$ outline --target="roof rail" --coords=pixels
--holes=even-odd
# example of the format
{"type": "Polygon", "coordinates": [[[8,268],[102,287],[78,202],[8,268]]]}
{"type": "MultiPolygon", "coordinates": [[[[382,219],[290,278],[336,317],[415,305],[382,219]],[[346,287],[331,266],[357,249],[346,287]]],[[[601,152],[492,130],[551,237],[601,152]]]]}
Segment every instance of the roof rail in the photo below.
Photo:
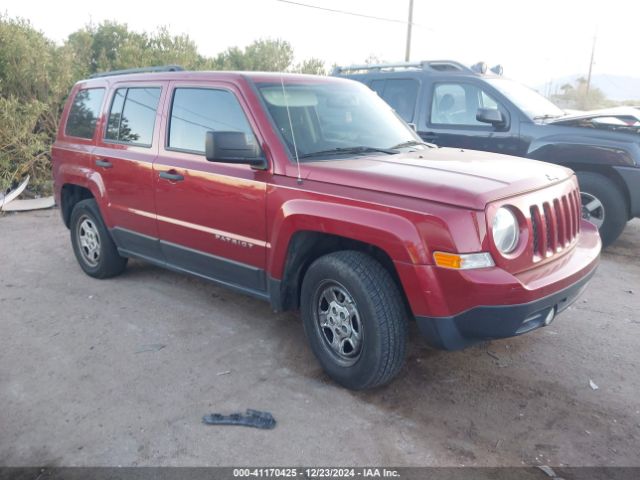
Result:
{"type": "Polygon", "coordinates": [[[395,71],[399,69],[417,69],[443,71],[457,71],[472,72],[470,68],[458,62],[451,60],[427,60],[416,62],[400,62],[394,63],[372,64],[352,65],[343,67],[337,66],[334,68],[332,74],[336,74],[359,71],[373,71],[388,70],[395,71]]]}
{"type": "Polygon", "coordinates": [[[129,74],[142,73],[161,72],[165,72],[184,71],[183,67],[176,65],[169,65],[165,66],[154,66],[138,68],[127,69],[102,72],[92,74],[89,78],[96,78],[112,76],[129,74]]]}

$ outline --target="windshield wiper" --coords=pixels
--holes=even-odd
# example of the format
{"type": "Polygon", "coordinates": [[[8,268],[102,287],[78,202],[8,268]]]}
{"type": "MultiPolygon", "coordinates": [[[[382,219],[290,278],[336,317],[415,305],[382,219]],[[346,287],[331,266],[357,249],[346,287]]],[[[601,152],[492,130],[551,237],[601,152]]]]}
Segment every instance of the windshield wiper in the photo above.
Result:
{"type": "Polygon", "coordinates": [[[299,158],[307,158],[317,156],[331,155],[342,154],[361,154],[373,152],[379,152],[389,154],[395,154],[400,153],[393,149],[380,148],[365,146],[354,146],[352,147],[343,147],[325,150],[318,151],[305,154],[299,156],[299,158]]]}
{"type": "Polygon", "coordinates": [[[437,148],[437,145],[429,143],[419,140],[410,140],[397,144],[390,148],[396,149],[400,148],[413,146],[422,145],[426,146],[430,148],[437,148]]]}

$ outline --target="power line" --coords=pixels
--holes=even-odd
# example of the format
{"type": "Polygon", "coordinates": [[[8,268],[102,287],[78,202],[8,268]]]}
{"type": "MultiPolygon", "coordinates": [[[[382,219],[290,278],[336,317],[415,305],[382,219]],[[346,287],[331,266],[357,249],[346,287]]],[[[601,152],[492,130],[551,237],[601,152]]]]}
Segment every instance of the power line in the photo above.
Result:
{"type": "MultiPolygon", "coordinates": [[[[282,3],[283,3],[326,11],[336,13],[371,19],[390,22],[394,23],[407,24],[407,21],[396,19],[389,18],[385,17],[381,17],[358,13],[329,8],[287,0],[275,0],[282,3]]],[[[412,22],[411,25],[416,26],[420,26],[412,22]]]]}

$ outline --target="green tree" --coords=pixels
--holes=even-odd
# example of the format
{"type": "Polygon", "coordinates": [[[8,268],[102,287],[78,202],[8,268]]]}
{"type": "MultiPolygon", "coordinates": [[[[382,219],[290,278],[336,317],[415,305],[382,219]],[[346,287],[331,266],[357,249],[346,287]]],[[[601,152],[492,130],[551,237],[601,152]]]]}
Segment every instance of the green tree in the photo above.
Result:
{"type": "Polygon", "coordinates": [[[4,189],[21,175],[28,173],[32,176],[31,185],[47,190],[50,184],[49,155],[49,146],[55,134],[62,104],[74,79],[66,52],[58,48],[41,33],[33,28],[27,21],[20,19],[12,19],[0,14],[0,188],[4,189]]]}
{"type": "Polygon", "coordinates": [[[576,79],[575,84],[565,84],[560,87],[562,93],[550,96],[553,102],[564,108],[586,110],[609,107],[616,103],[608,100],[602,91],[598,88],[591,85],[587,92],[587,80],[583,77],[576,79]]]}
{"type": "Polygon", "coordinates": [[[149,38],[147,47],[151,53],[151,61],[156,65],[180,65],[187,69],[198,69],[204,59],[199,55],[196,44],[186,35],[182,35],[172,36],[165,27],[160,27],[158,31],[149,38]]]}
{"type": "Polygon", "coordinates": [[[314,57],[293,65],[294,53],[290,43],[280,39],[259,39],[244,48],[231,47],[214,57],[202,57],[193,41],[186,35],[172,35],[164,26],[151,33],[131,31],[126,24],[108,20],[98,25],[89,25],[69,35],[63,46],[58,46],[24,20],[0,14],[0,189],[4,189],[25,173],[31,174],[30,188],[34,187],[44,193],[50,192],[51,180],[49,151],[56,134],[57,125],[65,100],[74,82],[98,72],[139,67],[176,64],[191,70],[235,70],[292,71],[305,73],[324,74],[324,62],[314,57]]]}
{"type": "Polygon", "coordinates": [[[237,47],[232,47],[217,56],[215,60],[216,66],[222,70],[237,70],[260,71],[270,72],[271,71],[285,71],[290,69],[294,58],[293,49],[289,42],[278,39],[274,40],[270,39],[260,39],[247,46],[244,50],[237,47]]]}
{"type": "Polygon", "coordinates": [[[51,79],[50,71],[52,67],[55,45],[46,39],[42,33],[35,30],[27,21],[20,19],[10,19],[4,16],[0,16],[0,93],[6,97],[14,95],[20,98],[45,100],[49,95],[51,79]]]}
{"type": "Polygon", "coordinates": [[[46,104],[35,99],[27,100],[21,100],[14,96],[6,97],[0,96],[0,188],[3,190],[7,188],[14,182],[27,173],[32,176],[32,183],[46,191],[48,187],[48,181],[50,177],[50,167],[48,153],[51,140],[46,132],[38,128],[39,121],[48,108],[46,104]]]}
{"type": "Polygon", "coordinates": [[[74,71],[80,78],[98,72],[138,67],[178,64],[187,69],[198,69],[206,60],[198,54],[196,44],[186,35],[172,36],[165,26],[160,28],[154,33],[139,33],[130,31],[127,25],[115,22],[106,21],[96,26],[91,25],[71,34],[64,46],[72,52],[74,71]]]}
{"type": "Polygon", "coordinates": [[[366,58],[364,62],[366,65],[370,65],[386,63],[385,61],[380,59],[381,58],[376,55],[372,54],[366,58]]]}
{"type": "Polygon", "coordinates": [[[319,75],[326,75],[325,61],[317,58],[309,58],[296,65],[293,69],[294,72],[299,73],[319,75]]]}

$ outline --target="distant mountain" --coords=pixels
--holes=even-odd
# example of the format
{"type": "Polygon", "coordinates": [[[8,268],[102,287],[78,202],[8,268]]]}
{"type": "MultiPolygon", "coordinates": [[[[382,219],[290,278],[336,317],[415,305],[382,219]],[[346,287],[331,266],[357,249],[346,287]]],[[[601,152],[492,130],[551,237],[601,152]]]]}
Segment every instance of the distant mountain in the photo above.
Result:
{"type": "MultiPolygon", "coordinates": [[[[592,75],[592,85],[602,90],[606,97],[612,100],[618,101],[629,100],[640,100],[640,78],[619,75],[599,74],[592,75]]],[[[586,77],[586,75],[575,74],[575,75],[557,78],[544,85],[539,85],[534,88],[543,94],[553,93],[561,93],[561,86],[568,83],[573,85],[579,77],[586,77]]]]}

